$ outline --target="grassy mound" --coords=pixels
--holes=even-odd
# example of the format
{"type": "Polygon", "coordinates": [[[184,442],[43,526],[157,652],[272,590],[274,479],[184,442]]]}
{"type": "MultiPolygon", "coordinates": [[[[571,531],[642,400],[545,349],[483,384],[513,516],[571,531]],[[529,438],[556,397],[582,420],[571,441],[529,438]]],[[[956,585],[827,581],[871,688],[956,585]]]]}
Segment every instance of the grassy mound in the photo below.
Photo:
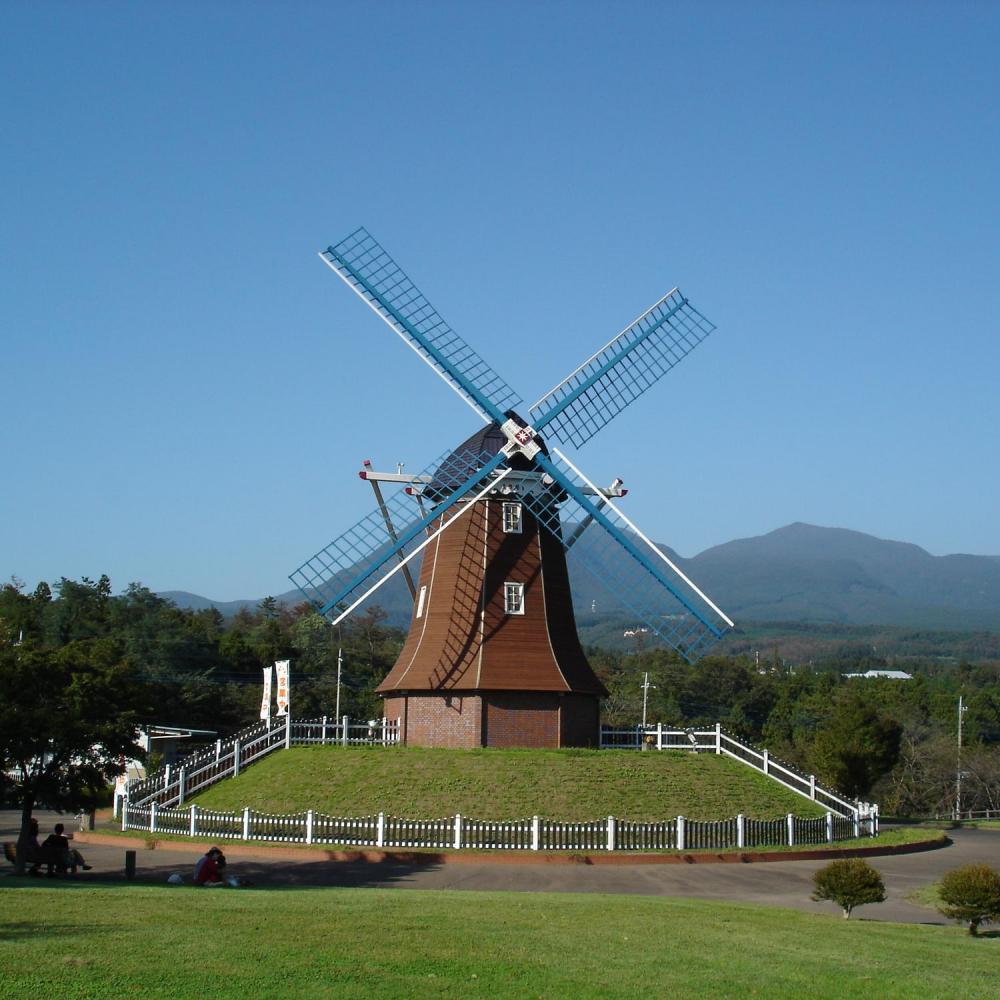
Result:
{"type": "Polygon", "coordinates": [[[710,754],[575,750],[450,750],[446,749],[319,746],[280,750],[233,779],[221,782],[193,800],[209,810],[236,811],[246,806],[261,812],[294,813],[310,809],[336,816],[367,816],[381,811],[406,818],[429,819],[458,813],[485,820],[514,820],[535,815],[566,822],[594,820],[609,815],[637,821],[665,820],[680,815],[699,820],[728,819],[740,813],[753,818],[769,818],[792,812],[801,816],[823,814],[823,809],[734,760],[710,754]]]}
{"type": "Polygon", "coordinates": [[[202,890],[183,888],[22,882],[0,893],[0,923],[5,941],[0,953],[0,974],[5,998],[80,1000],[97,997],[198,998],[225,1000],[251,997],[316,998],[565,997],[606,1000],[640,996],[805,998],[996,998],[996,941],[969,939],[960,928],[892,924],[716,901],[639,896],[368,889],[202,890]]]}

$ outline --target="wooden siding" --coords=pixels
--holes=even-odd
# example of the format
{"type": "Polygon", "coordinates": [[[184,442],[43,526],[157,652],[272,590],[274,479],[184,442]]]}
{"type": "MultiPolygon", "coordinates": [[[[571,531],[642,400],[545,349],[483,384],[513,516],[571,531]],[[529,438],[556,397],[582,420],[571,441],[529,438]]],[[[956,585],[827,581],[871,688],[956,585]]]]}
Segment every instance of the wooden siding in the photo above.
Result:
{"type": "Polygon", "coordinates": [[[425,552],[418,587],[427,587],[421,618],[413,617],[405,645],[394,667],[378,689],[380,693],[446,691],[501,691],[576,692],[605,697],[606,691],[588,666],[577,637],[564,550],[525,508],[521,534],[502,532],[502,500],[483,500],[436,539],[425,552]],[[524,615],[507,615],[504,608],[504,582],[524,584],[524,615]]]}

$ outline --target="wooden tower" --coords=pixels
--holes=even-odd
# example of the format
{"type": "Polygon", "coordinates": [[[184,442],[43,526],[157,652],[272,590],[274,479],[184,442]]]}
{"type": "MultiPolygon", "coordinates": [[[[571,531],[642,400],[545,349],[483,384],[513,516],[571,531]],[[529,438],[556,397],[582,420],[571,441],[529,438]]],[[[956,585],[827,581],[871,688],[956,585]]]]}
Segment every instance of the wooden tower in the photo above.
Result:
{"type": "MultiPolygon", "coordinates": [[[[526,490],[541,488],[539,475],[528,473],[515,489],[509,486],[472,503],[473,507],[438,535],[424,552],[407,641],[391,672],[379,687],[388,717],[401,719],[404,741],[415,745],[461,747],[548,747],[596,745],[599,733],[599,701],[608,694],[587,663],[577,636],[564,548],[549,531],[543,529],[524,502],[526,490]]],[[[497,424],[491,424],[462,444],[455,454],[497,453],[506,441],[497,424]]]]}

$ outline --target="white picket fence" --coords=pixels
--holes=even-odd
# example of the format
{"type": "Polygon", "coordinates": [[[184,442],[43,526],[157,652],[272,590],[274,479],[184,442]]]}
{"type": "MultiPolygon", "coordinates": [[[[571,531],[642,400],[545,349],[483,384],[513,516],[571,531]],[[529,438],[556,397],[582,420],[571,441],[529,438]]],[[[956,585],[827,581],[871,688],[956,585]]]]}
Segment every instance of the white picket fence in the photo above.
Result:
{"type": "MultiPolygon", "coordinates": [[[[400,721],[383,719],[354,724],[345,716],[339,721],[334,719],[294,720],[288,716],[254,725],[204,751],[186,758],[181,767],[166,767],[146,778],[127,782],[124,797],[115,798],[115,817],[126,802],[133,807],[180,808],[188,798],[221,780],[239,775],[242,769],[274,751],[296,745],[322,744],[395,746],[400,741],[400,721]]],[[[639,750],[682,750],[725,755],[748,766],[842,818],[866,820],[874,816],[877,827],[878,805],[850,801],[810,776],[725,730],[718,724],[711,730],[674,729],[659,724],[618,729],[601,726],[600,748],[639,750]]]]}
{"type": "Polygon", "coordinates": [[[193,804],[187,808],[162,808],[154,802],[139,807],[126,802],[122,809],[122,829],[220,840],[234,840],[333,845],[348,847],[566,851],[718,850],[828,843],[878,835],[878,815],[843,817],[830,812],[821,817],[803,818],[792,815],[770,820],[751,819],[741,815],[723,821],[700,821],[683,818],[647,823],[620,820],[612,816],[591,822],[561,823],[540,818],[495,822],[456,815],[436,820],[413,820],[380,813],[362,818],[341,818],[311,811],[286,815],[265,814],[246,808],[240,813],[226,813],[202,809],[193,804]]]}
{"type": "Polygon", "coordinates": [[[685,750],[695,752],[709,752],[727,756],[754,769],[802,796],[820,804],[836,814],[844,817],[865,816],[879,812],[876,804],[848,800],[834,790],[820,783],[814,775],[801,772],[789,764],[772,757],[767,749],[760,749],[745,740],[725,731],[719,723],[711,730],[695,730],[673,729],[657,724],[620,729],[601,726],[601,748],[645,750],[685,750]]]}

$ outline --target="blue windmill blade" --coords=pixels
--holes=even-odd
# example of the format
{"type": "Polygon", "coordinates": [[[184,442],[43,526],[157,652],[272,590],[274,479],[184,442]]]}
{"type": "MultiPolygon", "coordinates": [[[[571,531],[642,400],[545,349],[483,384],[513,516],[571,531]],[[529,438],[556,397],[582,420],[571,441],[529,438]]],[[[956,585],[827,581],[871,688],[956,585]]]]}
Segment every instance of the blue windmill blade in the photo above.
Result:
{"type": "Polygon", "coordinates": [[[443,319],[420,291],[377,241],[362,227],[321,253],[320,257],[441,377],[485,420],[503,423],[505,411],[515,407],[522,401],[510,387],[443,319]]]}
{"type": "Polygon", "coordinates": [[[547,428],[550,436],[580,447],[661,378],[714,330],[715,326],[693,307],[678,289],[673,289],[530,408],[532,426],[537,431],[547,428]]]}
{"type": "Polygon", "coordinates": [[[511,470],[495,471],[506,456],[486,452],[457,454],[449,450],[421,474],[431,479],[423,494],[434,505],[429,512],[413,517],[413,498],[402,489],[384,501],[385,512],[380,506],[296,569],[289,578],[313,605],[336,624],[378,589],[425,546],[434,523],[462,500],[491,488],[511,470]],[[386,513],[395,527],[395,540],[386,541],[386,513]]]}
{"type": "Polygon", "coordinates": [[[535,464],[560,487],[523,500],[542,525],[569,549],[570,558],[584,569],[649,628],[656,635],[694,663],[735,624],[711,600],[606,497],[595,501],[583,491],[601,492],[555,448],[552,457],[536,455],[535,464]],[[581,543],[577,529],[589,518],[596,528],[589,528],[581,543]]]}

